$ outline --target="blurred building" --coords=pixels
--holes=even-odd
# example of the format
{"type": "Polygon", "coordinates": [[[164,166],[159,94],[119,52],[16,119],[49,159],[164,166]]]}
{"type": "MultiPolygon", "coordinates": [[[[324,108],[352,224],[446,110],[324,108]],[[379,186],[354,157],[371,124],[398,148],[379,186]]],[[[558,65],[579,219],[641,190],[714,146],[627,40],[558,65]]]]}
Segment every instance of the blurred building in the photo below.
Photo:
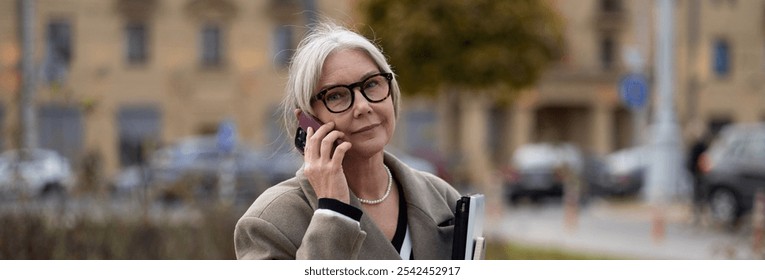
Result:
{"type": "MultiPolygon", "coordinates": [[[[220,122],[230,119],[236,124],[239,140],[260,148],[273,149],[290,143],[283,133],[277,110],[286,76],[285,67],[300,37],[318,14],[351,24],[359,24],[355,1],[307,0],[37,0],[35,16],[35,60],[39,68],[36,97],[40,146],[57,150],[76,162],[87,154],[100,156],[108,174],[140,160],[141,151],[193,135],[215,133],[220,122]]],[[[647,104],[633,110],[624,105],[617,90],[620,79],[630,72],[640,72],[653,81],[654,1],[600,0],[549,0],[565,20],[565,54],[536,87],[527,90],[511,102],[496,102],[488,97],[467,102],[446,94],[435,99],[409,98],[404,103],[394,145],[444,162],[473,177],[484,177],[492,168],[507,163],[513,150],[524,143],[549,141],[574,143],[584,151],[601,154],[650,140],[651,102],[655,94],[651,92],[647,104]],[[459,121],[463,130],[453,129],[459,121]]],[[[676,114],[687,141],[691,141],[699,127],[717,128],[726,123],[765,120],[765,0],[679,0],[675,2],[676,114]]],[[[0,149],[18,147],[18,107],[20,50],[18,0],[0,0],[0,132],[0,149]]]]}
{"type": "MultiPolygon", "coordinates": [[[[529,89],[512,102],[505,104],[488,100],[455,100],[445,95],[439,98],[439,109],[427,109],[433,106],[424,100],[403,118],[412,118],[415,122],[404,122],[402,126],[415,125],[407,143],[439,143],[441,150],[463,154],[458,157],[468,161],[466,173],[473,180],[487,175],[480,170],[487,166],[497,167],[507,163],[513,151],[521,144],[535,142],[568,142],[577,145],[583,152],[600,155],[630,146],[650,143],[653,136],[650,126],[653,121],[656,95],[653,89],[656,23],[655,1],[599,0],[583,0],[577,1],[549,0],[565,21],[565,48],[563,57],[534,88],[529,89]],[[646,77],[649,89],[647,102],[643,106],[629,107],[620,96],[619,81],[629,73],[640,73],[646,77]],[[463,130],[460,135],[452,134],[454,122],[441,123],[432,128],[435,133],[420,129],[425,119],[447,119],[458,110],[462,113],[463,130]]],[[[727,123],[765,121],[765,1],[709,0],[679,0],[674,2],[675,37],[675,116],[682,130],[681,134],[685,143],[690,143],[706,131],[714,132],[727,123]]]]}
{"type": "MultiPolygon", "coordinates": [[[[282,0],[264,1],[234,0],[36,0],[34,17],[35,33],[34,55],[39,73],[35,98],[37,106],[39,146],[59,151],[75,162],[90,154],[102,157],[106,173],[112,174],[119,168],[141,161],[142,151],[189,136],[215,133],[221,121],[230,120],[236,124],[239,140],[254,146],[265,146],[283,138],[278,106],[282,96],[287,63],[308,23],[317,20],[319,14],[348,21],[351,7],[347,1],[282,0]]],[[[19,146],[18,96],[20,89],[18,64],[21,56],[19,24],[21,20],[18,0],[0,0],[0,113],[3,150],[19,146]]]]}
{"type": "MultiPolygon", "coordinates": [[[[675,105],[675,116],[681,126],[685,142],[691,141],[704,130],[714,132],[727,123],[765,121],[765,1],[688,0],[675,2],[675,53],[676,64],[674,85],[675,105]]],[[[589,104],[596,109],[606,103],[606,113],[609,117],[599,129],[597,118],[593,120],[595,131],[577,143],[598,152],[605,152],[637,142],[650,141],[650,135],[633,135],[637,133],[651,133],[645,126],[635,130],[629,126],[652,123],[652,103],[645,107],[649,112],[630,112],[619,97],[618,80],[631,71],[629,52],[634,49],[644,60],[643,72],[651,82],[654,78],[655,13],[653,3],[649,1],[596,0],[579,2],[575,5],[569,1],[559,1],[560,10],[568,20],[568,57],[549,75],[552,80],[541,83],[538,96],[551,92],[558,92],[557,96],[570,95],[571,89],[547,90],[547,84],[562,84],[557,75],[576,73],[590,73],[602,79],[600,86],[593,85],[589,91],[598,97],[589,104]],[[643,118],[635,122],[626,119],[643,118]]],[[[650,92],[651,100],[655,100],[655,93],[650,92]]],[[[586,80],[580,79],[579,84],[586,80]]]]}
{"type": "MultiPolygon", "coordinates": [[[[566,22],[566,55],[538,86],[514,105],[515,115],[527,120],[532,125],[523,125],[524,121],[513,121],[520,126],[513,129],[520,139],[514,142],[554,140],[571,141],[592,152],[602,153],[651,140],[647,125],[653,122],[652,101],[656,99],[651,83],[654,79],[655,9],[653,1],[599,0],[583,1],[554,1],[566,22]],[[627,73],[642,72],[649,80],[649,101],[642,109],[630,110],[619,95],[619,82],[627,73]]],[[[690,141],[702,130],[715,130],[726,123],[765,121],[765,1],[707,0],[675,1],[674,17],[675,21],[675,116],[683,130],[684,140],[690,141]]]]}

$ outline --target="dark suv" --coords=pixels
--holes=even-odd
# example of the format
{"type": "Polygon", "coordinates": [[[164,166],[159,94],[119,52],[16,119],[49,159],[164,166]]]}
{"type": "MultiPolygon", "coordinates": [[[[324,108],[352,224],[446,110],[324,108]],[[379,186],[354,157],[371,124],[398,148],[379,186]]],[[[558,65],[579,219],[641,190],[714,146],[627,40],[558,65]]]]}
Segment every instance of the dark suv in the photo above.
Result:
{"type": "Polygon", "coordinates": [[[582,154],[576,146],[566,143],[562,144],[544,143],[530,143],[522,146],[515,150],[509,167],[504,174],[504,194],[509,203],[516,203],[521,197],[528,197],[535,201],[548,196],[562,196],[565,182],[565,169],[567,168],[576,175],[580,175],[584,164],[582,154]]]}
{"type": "Polygon", "coordinates": [[[717,222],[721,222],[730,226],[737,224],[741,217],[751,211],[756,191],[765,191],[765,123],[729,125],[722,130],[719,136],[702,156],[699,164],[703,175],[701,185],[712,218],[717,222]]]}

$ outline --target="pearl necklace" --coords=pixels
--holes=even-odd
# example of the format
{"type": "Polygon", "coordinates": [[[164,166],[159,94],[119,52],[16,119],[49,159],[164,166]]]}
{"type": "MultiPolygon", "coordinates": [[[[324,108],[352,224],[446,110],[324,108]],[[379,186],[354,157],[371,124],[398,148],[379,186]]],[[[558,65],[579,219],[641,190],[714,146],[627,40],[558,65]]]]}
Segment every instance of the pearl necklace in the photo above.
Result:
{"type": "Polygon", "coordinates": [[[368,204],[372,205],[381,203],[382,202],[388,197],[391,191],[392,185],[392,175],[388,167],[384,165],[388,175],[388,182],[387,189],[383,197],[375,200],[365,200],[367,199],[358,198],[358,199],[361,203],[368,204]]]}

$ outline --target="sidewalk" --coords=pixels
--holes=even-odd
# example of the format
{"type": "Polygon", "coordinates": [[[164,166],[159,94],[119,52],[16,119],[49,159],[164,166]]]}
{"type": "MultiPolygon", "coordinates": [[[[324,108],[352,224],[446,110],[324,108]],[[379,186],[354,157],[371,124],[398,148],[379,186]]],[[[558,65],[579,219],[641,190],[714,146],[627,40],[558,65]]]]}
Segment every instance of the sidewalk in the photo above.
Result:
{"type": "Polygon", "coordinates": [[[687,259],[691,260],[740,259],[762,259],[762,254],[753,253],[752,231],[750,227],[743,227],[733,232],[707,225],[694,224],[691,210],[688,205],[676,204],[665,206],[662,211],[665,222],[664,231],[654,229],[654,209],[640,202],[613,202],[598,200],[581,207],[575,217],[566,219],[565,210],[560,204],[534,205],[523,205],[515,207],[506,207],[498,217],[489,218],[495,220],[488,223],[486,230],[488,236],[531,245],[583,252],[588,252],[620,259],[687,259]]]}

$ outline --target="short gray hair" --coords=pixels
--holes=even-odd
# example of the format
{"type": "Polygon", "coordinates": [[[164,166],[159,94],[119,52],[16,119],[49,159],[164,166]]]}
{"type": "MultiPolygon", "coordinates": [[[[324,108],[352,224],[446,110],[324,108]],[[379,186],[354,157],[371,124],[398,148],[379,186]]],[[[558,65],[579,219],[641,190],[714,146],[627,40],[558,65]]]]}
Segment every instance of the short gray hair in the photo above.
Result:
{"type": "MultiPolygon", "coordinates": [[[[288,80],[286,85],[284,98],[282,102],[283,117],[287,131],[292,138],[297,128],[297,122],[293,110],[298,108],[305,112],[315,115],[310,103],[312,96],[321,76],[324,63],[328,56],[334,52],[347,49],[355,49],[363,51],[375,62],[381,72],[393,72],[381,50],[371,41],[359,34],[329,21],[325,21],[314,26],[308,34],[300,43],[290,63],[288,80]]],[[[391,81],[391,95],[393,99],[394,111],[397,119],[400,105],[400,89],[395,78],[391,81]]]]}

